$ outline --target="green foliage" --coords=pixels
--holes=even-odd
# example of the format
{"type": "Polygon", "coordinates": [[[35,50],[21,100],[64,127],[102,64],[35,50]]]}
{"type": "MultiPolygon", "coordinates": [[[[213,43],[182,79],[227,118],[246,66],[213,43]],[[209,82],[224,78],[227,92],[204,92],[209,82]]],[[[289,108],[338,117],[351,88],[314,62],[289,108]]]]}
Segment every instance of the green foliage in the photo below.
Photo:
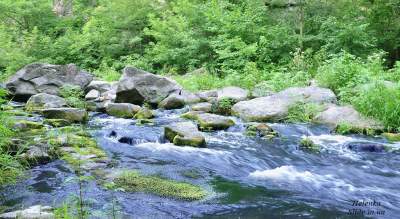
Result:
{"type": "Polygon", "coordinates": [[[386,128],[391,131],[400,131],[400,88],[399,84],[392,85],[386,85],[382,82],[377,81],[367,88],[361,89],[357,95],[352,98],[351,103],[355,106],[358,111],[367,116],[375,118],[382,121],[386,128]]]}
{"type": "Polygon", "coordinates": [[[320,146],[316,144],[309,138],[305,138],[301,139],[301,140],[299,145],[300,149],[306,150],[314,152],[319,152],[320,148],[320,146]]]}
{"type": "Polygon", "coordinates": [[[136,171],[124,171],[117,177],[114,180],[115,185],[127,191],[132,192],[147,192],[155,194],[164,197],[169,197],[178,199],[189,200],[198,200],[202,199],[206,196],[206,192],[201,187],[197,186],[187,183],[174,181],[175,180],[164,179],[157,176],[145,176],[140,174],[136,171]]]}
{"type": "Polygon", "coordinates": [[[231,115],[231,110],[232,106],[237,102],[231,98],[223,98],[219,100],[214,102],[212,105],[211,110],[214,113],[224,115],[231,115]]]}
{"type": "Polygon", "coordinates": [[[66,101],[68,106],[76,108],[85,108],[86,106],[86,104],[84,100],[83,101],[84,96],[84,92],[83,91],[79,86],[71,85],[67,84],[67,85],[62,86],[59,92],[61,97],[65,98],[66,101]]]}
{"type": "Polygon", "coordinates": [[[312,122],[316,115],[324,109],[323,105],[311,103],[306,103],[300,102],[296,104],[295,104],[290,107],[289,106],[288,115],[286,121],[289,122],[308,122],[306,123],[312,122]]]}

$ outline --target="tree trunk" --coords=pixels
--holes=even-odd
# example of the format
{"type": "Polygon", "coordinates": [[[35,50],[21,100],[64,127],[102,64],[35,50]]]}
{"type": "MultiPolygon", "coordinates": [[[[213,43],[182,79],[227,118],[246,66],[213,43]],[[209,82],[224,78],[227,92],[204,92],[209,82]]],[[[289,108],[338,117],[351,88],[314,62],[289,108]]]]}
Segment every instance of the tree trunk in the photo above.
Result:
{"type": "Polygon", "coordinates": [[[56,15],[60,17],[71,16],[73,15],[73,0],[53,0],[53,10],[56,14],[56,15]]]}

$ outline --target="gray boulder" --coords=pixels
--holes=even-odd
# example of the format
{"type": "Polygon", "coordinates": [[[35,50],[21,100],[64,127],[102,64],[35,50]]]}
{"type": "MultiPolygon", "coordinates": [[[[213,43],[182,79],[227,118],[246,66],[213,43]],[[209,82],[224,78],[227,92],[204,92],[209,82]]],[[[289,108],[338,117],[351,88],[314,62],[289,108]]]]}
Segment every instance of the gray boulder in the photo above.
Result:
{"type": "Polygon", "coordinates": [[[207,102],[202,102],[204,103],[198,103],[191,106],[191,109],[194,111],[211,112],[212,108],[212,104],[207,102]]]}
{"type": "Polygon", "coordinates": [[[73,108],[48,108],[50,109],[45,109],[41,111],[41,112],[45,118],[50,119],[64,119],[71,122],[84,122],[88,119],[88,115],[87,111],[83,109],[73,108]]]}
{"type": "Polygon", "coordinates": [[[86,91],[96,90],[102,93],[106,92],[112,89],[113,83],[104,81],[93,80],[88,86],[87,85],[86,91]]]}
{"type": "Polygon", "coordinates": [[[176,109],[183,108],[185,105],[185,101],[183,96],[176,94],[172,94],[159,103],[159,108],[168,109],[176,109]]]}
{"type": "Polygon", "coordinates": [[[290,88],[270,96],[257,98],[247,101],[242,101],[235,104],[232,108],[232,114],[237,115],[243,119],[247,121],[256,121],[260,122],[269,121],[279,121],[285,119],[288,113],[289,107],[299,102],[308,103],[334,103],[337,101],[335,95],[332,91],[328,89],[310,86],[311,87],[297,88],[290,88]]]}
{"type": "Polygon", "coordinates": [[[85,100],[94,100],[100,97],[100,92],[97,90],[93,89],[89,91],[85,96],[85,100]]]}
{"type": "Polygon", "coordinates": [[[36,146],[30,146],[27,151],[23,154],[21,156],[31,164],[45,164],[51,161],[52,157],[48,154],[48,149],[47,145],[40,145],[36,146]]]}
{"type": "Polygon", "coordinates": [[[141,107],[133,104],[127,103],[109,103],[106,107],[106,112],[110,115],[117,117],[124,118],[133,118],[136,113],[140,111],[141,107]]]}
{"type": "Polygon", "coordinates": [[[24,210],[19,210],[12,212],[1,214],[0,213],[0,218],[7,219],[54,219],[55,217],[52,207],[46,206],[37,205],[28,208],[24,210]]]}
{"type": "Polygon", "coordinates": [[[238,87],[226,87],[217,91],[217,99],[218,101],[222,99],[228,98],[233,100],[237,102],[245,100],[248,98],[248,91],[238,87]]]}
{"type": "Polygon", "coordinates": [[[216,99],[218,95],[218,91],[216,90],[210,90],[208,91],[204,91],[196,93],[197,96],[203,101],[209,101],[213,99],[216,99]]]}
{"type": "Polygon", "coordinates": [[[206,144],[204,136],[198,130],[197,126],[195,125],[191,122],[182,122],[178,123],[174,123],[169,125],[165,127],[164,132],[165,137],[171,142],[179,146],[183,146],[185,145],[197,147],[204,147],[206,144]]]}
{"type": "Polygon", "coordinates": [[[38,63],[34,63],[26,66],[20,70],[6,82],[6,86],[10,93],[14,98],[16,100],[26,101],[32,96],[39,93],[46,93],[58,96],[60,87],[66,84],[79,86],[81,89],[85,89],[88,84],[92,81],[93,77],[88,72],[80,70],[75,64],[61,65],[55,65],[38,63]]]}
{"type": "Polygon", "coordinates": [[[26,109],[31,110],[43,109],[50,108],[59,108],[67,106],[65,99],[58,96],[53,95],[45,93],[42,93],[31,96],[27,102],[26,107],[26,109]]]}
{"type": "Polygon", "coordinates": [[[131,103],[140,105],[146,102],[152,104],[158,104],[172,93],[178,93],[182,88],[174,81],[168,78],[159,76],[139,69],[130,67],[126,67],[123,71],[122,77],[118,84],[115,102],[122,103],[131,103]]]}
{"type": "Polygon", "coordinates": [[[198,103],[202,101],[200,97],[195,94],[185,90],[182,90],[180,93],[180,97],[181,95],[184,100],[185,104],[191,104],[198,103]]]}
{"type": "Polygon", "coordinates": [[[368,129],[375,130],[379,130],[383,129],[382,125],[376,121],[362,116],[353,107],[349,106],[338,106],[333,104],[328,106],[325,110],[317,115],[314,119],[315,122],[327,125],[333,128],[336,128],[340,125],[348,125],[352,127],[350,128],[364,130],[368,129]]]}

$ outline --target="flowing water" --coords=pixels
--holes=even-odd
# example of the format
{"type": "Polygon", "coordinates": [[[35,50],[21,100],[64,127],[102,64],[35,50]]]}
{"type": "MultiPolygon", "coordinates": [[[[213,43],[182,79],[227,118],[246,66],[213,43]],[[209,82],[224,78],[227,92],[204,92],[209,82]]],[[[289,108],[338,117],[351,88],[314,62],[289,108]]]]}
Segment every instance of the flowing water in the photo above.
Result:
{"type": "MultiPolygon", "coordinates": [[[[244,136],[244,124],[235,118],[237,125],[225,131],[205,133],[208,148],[179,147],[166,142],[163,137],[163,127],[171,122],[184,121],[178,117],[186,109],[173,111],[157,111],[157,117],[154,125],[136,125],[135,120],[118,119],[102,114],[92,114],[89,124],[93,135],[99,144],[113,161],[113,169],[136,169],[145,174],[157,174],[169,178],[202,186],[210,193],[205,200],[190,202],[171,199],[143,193],[112,192],[104,189],[93,181],[84,187],[85,199],[90,205],[93,218],[107,218],[110,211],[110,205],[114,202],[123,218],[280,218],[362,218],[360,211],[364,211],[364,217],[368,215],[373,218],[394,218],[400,214],[400,158],[399,153],[349,149],[349,144],[354,142],[358,145],[376,143],[399,147],[400,145],[390,144],[383,139],[358,136],[347,136],[333,135],[329,129],[323,126],[300,124],[270,124],[281,136],[272,140],[244,136]],[[305,135],[322,145],[321,153],[313,153],[297,149],[299,142],[305,135]],[[353,206],[354,201],[367,202],[375,201],[378,206],[353,206]],[[126,144],[118,141],[124,136],[126,144]]],[[[74,172],[64,161],[59,160],[33,168],[28,178],[17,185],[5,188],[0,191],[0,205],[8,206],[9,210],[19,209],[37,204],[57,206],[77,192],[78,186],[69,179],[74,178],[74,172]]]]}

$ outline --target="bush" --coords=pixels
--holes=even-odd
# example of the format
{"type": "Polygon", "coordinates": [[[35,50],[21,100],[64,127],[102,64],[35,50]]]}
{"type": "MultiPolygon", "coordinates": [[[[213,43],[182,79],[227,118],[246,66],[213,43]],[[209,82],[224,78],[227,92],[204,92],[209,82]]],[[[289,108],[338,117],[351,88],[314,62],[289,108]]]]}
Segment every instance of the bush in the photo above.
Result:
{"type": "Polygon", "coordinates": [[[211,108],[211,112],[218,114],[225,115],[231,115],[231,110],[232,106],[237,102],[231,98],[222,98],[222,99],[213,103],[211,108]]]}
{"type": "Polygon", "coordinates": [[[66,101],[68,106],[76,108],[85,108],[86,106],[86,104],[84,100],[83,101],[84,96],[84,92],[82,90],[79,86],[71,85],[67,84],[67,85],[62,86],[60,90],[60,96],[62,96],[66,101]]]}
{"type": "Polygon", "coordinates": [[[376,119],[382,122],[389,131],[400,131],[400,85],[398,84],[394,86],[389,86],[381,81],[382,82],[377,82],[360,90],[356,96],[351,99],[351,102],[355,107],[358,111],[365,115],[376,119]]]}
{"type": "Polygon", "coordinates": [[[288,115],[285,120],[288,122],[303,122],[307,123],[312,122],[315,117],[319,112],[323,111],[324,107],[321,105],[313,103],[306,103],[300,102],[296,104],[295,104],[290,107],[289,106],[288,115]]]}

